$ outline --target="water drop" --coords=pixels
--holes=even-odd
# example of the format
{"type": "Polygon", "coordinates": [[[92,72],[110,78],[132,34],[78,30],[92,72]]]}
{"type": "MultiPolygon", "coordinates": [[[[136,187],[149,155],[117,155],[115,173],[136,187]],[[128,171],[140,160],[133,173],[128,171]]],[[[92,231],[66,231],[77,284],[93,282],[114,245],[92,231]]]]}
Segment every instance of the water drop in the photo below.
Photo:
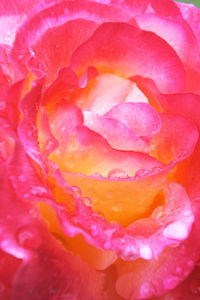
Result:
{"type": "Polygon", "coordinates": [[[140,252],[141,256],[143,259],[148,260],[152,259],[152,251],[151,249],[148,245],[144,245],[140,247],[140,252]]]}
{"type": "Polygon", "coordinates": [[[127,178],[128,177],[127,173],[122,169],[117,168],[113,169],[108,173],[108,178],[113,179],[123,178],[127,178]]]}
{"type": "Polygon", "coordinates": [[[53,140],[49,139],[46,144],[45,147],[45,151],[49,152],[53,151],[56,146],[56,144],[53,140]]]}
{"type": "Polygon", "coordinates": [[[159,173],[162,169],[159,167],[155,167],[152,169],[152,173],[159,173]]]}
{"type": "Polygon", "coordinates": [[[140,294],[142,298],[146,298],[153,297],[155,294],[155,289],[154,285],[150,282],[145,282],[141,285],[140,290],[140,294]]]}
{"type": "Polygon", "coordinates": [[[26,181],[26,179],[24,175],[20,175],[19,177],[19,181],[24,182],[26,181]]]}
{"type": "Polygon", "coordinates": [[[176,287],[177,286],[179,282],[179,278],[178,277],[173,275],[171,275],[167,276],[164,280],[164,285],[166,289],[170,290],[176,287]]]}
{"type": "Polygon", "coordinates": [[[24,199],[29,199],[30,198],[30,194],[29,193],[25,193],[24,195],[24,199]]]}
{"type": "Polygon", "coordinates": [[[159,219],[162,217],[163,213],[163,207],[161,206],[159,206],[155,208],[152,213],[152,218],[159,219]]]}
{"type": "Polygon", "coordinates": [[[90,229],[91,231],[92,236],[95,237],[98,235],[98,229],[96,225],[92,225],[90,229]]]}
{"type": "Polygon", "coordinates": [[[102,175],[100,173],[96,172],[94,173],[90,176],[97,177],[102,177],[102,175]]]}
{"type": "Polygon", "coordinates": [[[179,277],[182,273],[182,268],[180,267],[176,267],[175,271],[178,276],[179,274],[179,277]]]}
{"type": "Polygon", "coordinates": [[[72,189],[75,195],[75,196],[80,197],[81,197],[81,192],[80,188],[76,186],[72,186],[72,189]]]}
{"type": "Polygon", "coordinates": [[[84,197],[83,200],[84,204],[89,207],[93,207],[93,205],[92,200],[88,197],[84,197]]]}
{"type": "Polygon", "coordinates": [[[184,223],[179,221],[175,222],[170,224],[164,229],[163,234],[165,237],[172,239],[180,240],[184,240],[188,235],[188,231],[184,223]]]}
{"type": "Polygon", "coordinates": [[[137,180],[141,178],[149,175],[150,173],[150,171],[146,169],[140,169],[140,170],[136,172],[135,177],[136,181],[137,180]]]}
{"type": "Polygon", "coordinates": [[[110,242],[108,241],[104,243],[104,249],[106,250],[110,249],[110,242]]]}
{"type": "Polygon", "coordinates": [[[41,196],[47,193],[47,192],[46,188],[45,188],[41,186],[35,186],[31,189],[31,193],[34,195],[41,196]]]}
{"type": "Polygon", "coordinates": [[[40,245],[41,243],[41,239],[39,234],[37,228],[31,225],[26,225],[28,226],[24,226],[17,230],[16,234],[16,238],[20,246],[27,248],[33,249],[37,249],[40,245]]]}
{"type": "Polygon", "coordinates": [[[35,56],[35,53],[33,49],[31,48],[29,48],[29,51],[32,56],[35,56]]]}

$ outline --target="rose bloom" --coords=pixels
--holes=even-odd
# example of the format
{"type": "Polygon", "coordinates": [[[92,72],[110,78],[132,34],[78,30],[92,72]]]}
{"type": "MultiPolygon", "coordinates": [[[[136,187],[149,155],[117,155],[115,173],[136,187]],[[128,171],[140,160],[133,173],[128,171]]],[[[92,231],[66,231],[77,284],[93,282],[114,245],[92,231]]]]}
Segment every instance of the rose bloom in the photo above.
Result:
{"type": "Polygon", "coordinates": [[[0,167],[0,300],[132,300],[136,299],[179,300],[200,300],[200,187],[200,144],[199,140],[200,118],[200,10],[191,4],[177,3],[171,0],[76,0],[72,1],[54,0],[0,0],[0,17],[0,167]]]}

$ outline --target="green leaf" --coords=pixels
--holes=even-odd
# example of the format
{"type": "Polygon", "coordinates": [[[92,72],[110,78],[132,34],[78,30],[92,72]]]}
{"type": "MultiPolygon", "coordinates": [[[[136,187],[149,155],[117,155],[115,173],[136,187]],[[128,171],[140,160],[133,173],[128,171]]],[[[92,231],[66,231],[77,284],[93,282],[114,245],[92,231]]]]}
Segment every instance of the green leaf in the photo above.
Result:
{"type": "Polygon", "coordinates": [[[183,1],[177,0],[175,1],[179,2],[192,3],[198,7],[200,8],[200,0],[185,0],[183,1]]]}

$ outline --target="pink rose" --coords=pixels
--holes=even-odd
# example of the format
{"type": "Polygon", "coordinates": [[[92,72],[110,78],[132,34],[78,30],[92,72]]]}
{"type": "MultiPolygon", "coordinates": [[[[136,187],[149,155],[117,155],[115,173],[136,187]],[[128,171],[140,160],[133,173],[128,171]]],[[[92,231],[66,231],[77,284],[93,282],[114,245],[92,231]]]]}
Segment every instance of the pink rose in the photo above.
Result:
{"type": "Polygon", "coordinates": [[[200,258],[200,145],[199,140],[200,118],[200,11],[192,5],[165,0],[84,0],[64,1],[58,0],[28,1],[1,0],[0,61],[0,170],[1,174],[0,235],[0,300],[117,300],[124,299],[191,300],[200,298],[200,268],[198,262],[200,258]]]}

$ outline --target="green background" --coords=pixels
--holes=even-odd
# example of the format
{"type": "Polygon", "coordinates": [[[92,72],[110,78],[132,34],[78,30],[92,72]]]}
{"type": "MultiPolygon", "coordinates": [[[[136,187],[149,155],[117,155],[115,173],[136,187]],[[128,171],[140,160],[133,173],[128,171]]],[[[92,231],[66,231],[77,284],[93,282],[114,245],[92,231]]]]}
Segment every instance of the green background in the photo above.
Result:
{"type": "Polygon", "coordinates": [[[200,7],[200,0],[183,0],[181,1],[177,0],[175,1],[179,2],[192,3],[196,5],[198,7],[200,7]]]}

